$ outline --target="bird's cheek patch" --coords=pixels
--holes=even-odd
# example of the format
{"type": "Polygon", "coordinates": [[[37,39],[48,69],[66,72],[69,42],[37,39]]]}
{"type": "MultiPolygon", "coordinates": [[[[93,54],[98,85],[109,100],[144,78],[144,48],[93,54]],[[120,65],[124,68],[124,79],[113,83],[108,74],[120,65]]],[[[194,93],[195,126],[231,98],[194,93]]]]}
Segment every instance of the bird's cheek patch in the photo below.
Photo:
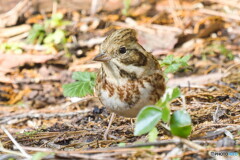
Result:
{"type": "Polygon", "coordinates": [[[142,53],[138,50],[131,50],[129,54],[129,56],[123,56],[120,61],[122,61],[120,62],[126,65],[142,66],[145,66],[147,63],[147,57],[142,53]]]}

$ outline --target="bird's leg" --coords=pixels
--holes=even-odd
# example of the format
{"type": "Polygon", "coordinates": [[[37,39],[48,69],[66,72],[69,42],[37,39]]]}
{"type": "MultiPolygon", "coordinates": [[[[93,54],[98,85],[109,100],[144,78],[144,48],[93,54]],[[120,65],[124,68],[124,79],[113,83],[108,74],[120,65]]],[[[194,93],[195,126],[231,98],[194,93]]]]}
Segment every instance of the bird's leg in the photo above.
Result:
{"type": "Polygon", "coordinates": [[[115,114],[116,113],[111,113],[111,116],[109,121],[108,126],[104,134],[104,138],[103,136],[104,140],[107,140],[108,133],[114,118],[115,114]]]}

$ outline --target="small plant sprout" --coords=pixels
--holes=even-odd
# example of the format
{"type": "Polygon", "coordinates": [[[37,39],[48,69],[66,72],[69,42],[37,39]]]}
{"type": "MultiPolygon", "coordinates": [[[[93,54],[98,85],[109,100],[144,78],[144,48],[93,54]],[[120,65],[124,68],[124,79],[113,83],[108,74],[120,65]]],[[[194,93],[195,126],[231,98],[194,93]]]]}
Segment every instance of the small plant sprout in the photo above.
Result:
{"type": "Polygon", "coordinates": [[[177,71],[181,68],[186,67],[188,66],[188,62],[191,57],[191,55],[187,55],[182,57],[174,57],[173,55],[169,55],[166,57],[161,61],[160,60],[160,64],[164,69],[165,67],[164,72],[165,74],[172,73],[178,72],[177,71]]]}
{"type": "Polygon", "coordinates": [[[70,22],[63,19],[64,17],[62,13],[55,13],[57,14],[53,14],[50,19],[45,20],[42,24],[34,24],[32,28],[29,33],[28,37],[27,38],[27,42],[35,44],[43,44],[48,47],[61,48],[67,49],[64,47],[68,39],[68,35],[65,29],[68,24],[70,24],[70,22]]]}
{"type": "Polygon", "coordinates": [[[163,97],[153,106],[147,106],[142,109],[139,113],[137,117],[135,131],[134,130],[134,135],[138,136],[143,134],[148,133],[154,128],[160,120],[161,120],[166,123],[170,123],[170,130],[172,134],[178,136],[183,137],[185,138],[189,136],[191,132],[191,126],[192,126],[191,122],[191,118],[188,113],[184,110],[175,111],[172,116],[169,107],[170,102],[176,98],[180,97],[181,93],[179,88],[168,88],[163,97]]]}
{"type": "Polygon", "coordinates": [[[71,97],[83,97],[89,95],[93,95],[93,92],[95,84],[96,74],[92,72],[74,72],[72,76],[72,79],[76,80],[76,82],[71,83],[63,85],[63,92],[64,96],[71,97]]]}
{"type": "Polygon", "coordinates": [[[122,10],[122,14],[126,16],[128,16],[129,8],[130,10],[131,0],[123,0],[123,4],[124,8],[122,10]]]}
{"type": "Polygon", "coordinates": [[[21,54],[23,53],[23,49],[21,47],[21,43],[17,43],[15,41],[15,43],[13,42],[9,43],[11,42],[7,42],[0,44],[0,50],[5,53],[10,53],[21,54]]]}

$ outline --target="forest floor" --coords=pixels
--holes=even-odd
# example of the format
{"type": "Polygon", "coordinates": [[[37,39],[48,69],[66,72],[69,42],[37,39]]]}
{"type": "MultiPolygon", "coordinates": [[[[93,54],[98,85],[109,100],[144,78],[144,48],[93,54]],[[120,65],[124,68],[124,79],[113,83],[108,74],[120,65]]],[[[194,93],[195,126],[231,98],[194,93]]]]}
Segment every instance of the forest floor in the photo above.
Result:
{"type": "MultiPolygon", "coordinates": [[[[13,18],[5,13],[1,13],[0,16],[5,18],[0,29],[0,159],[21,159],[26,158],[43,159],[176,159],[239,159],[240,144],[240,9],[238,4],[235,0],[223,1],[207,0],[189,1],[185,0],[181,1],[164,0],[160,1],[137,1],[133,0],[131,5],[122,6],[122,1],[115,1],[111,0],[106,4],[100,7],[93,4],[88,10],[70,11],[54,3],[53,12],[31,12],[21,13],[21,9],[15,8],[18,19],[14,22],[13,18]],[[70,98],[63,96],[62,84],[73,82],[71,76],[74,71],[86,71],[97,72],[100,64],[91,60],[99,53],[99,46],[106,36],[112,31],[124,27],[134,28],[137,32],[139,43],[147,50],[160,60],[171,54],[179,57],[190,54],[189,67],[180,70],[174,74],[168,74],[167,86],[178,86],[185,97],[185,108],[191,116],[193,129],[190,136],[186,139],[175,137],[166,129],[160,125],[156,126],[159,131],[157,142],[149,142],[146,135],[134,136],[134,120],[117,116],[111,126],[108,140],[104,140],[103,136],[108,124],[110,114],[97,99],[90,96],[82,98],[70,98]],[[55,27],[47,31],[34,24],[46,25],[47,23],[54,23],[55,27]],[[51,19],[52,13],[56,15],[54,8],[58,8],[58,17],[51,19]],[[31,32],[32,27],[35,26],[35,30],[31,32]]],[[[172,112],[181,109],[183,105],[181,98],[177,98],[170,105],[172,112]]],[[[27,0],[22,0],[22,7],[26,7],[27,0]]]]}

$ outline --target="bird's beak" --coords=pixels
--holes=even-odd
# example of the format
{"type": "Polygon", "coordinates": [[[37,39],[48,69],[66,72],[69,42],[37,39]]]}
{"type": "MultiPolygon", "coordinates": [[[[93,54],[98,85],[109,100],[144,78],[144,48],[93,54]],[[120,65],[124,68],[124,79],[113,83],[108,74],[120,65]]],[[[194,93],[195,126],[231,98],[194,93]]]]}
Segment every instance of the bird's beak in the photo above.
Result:
{"type": "Polygon", "coordinates": [[[96,57],[95,56],[93,60],[95,61],[106,62],[110,60],[112,58],[108,56],[104,53],[102,53],[98,54],[96,57]]]}

